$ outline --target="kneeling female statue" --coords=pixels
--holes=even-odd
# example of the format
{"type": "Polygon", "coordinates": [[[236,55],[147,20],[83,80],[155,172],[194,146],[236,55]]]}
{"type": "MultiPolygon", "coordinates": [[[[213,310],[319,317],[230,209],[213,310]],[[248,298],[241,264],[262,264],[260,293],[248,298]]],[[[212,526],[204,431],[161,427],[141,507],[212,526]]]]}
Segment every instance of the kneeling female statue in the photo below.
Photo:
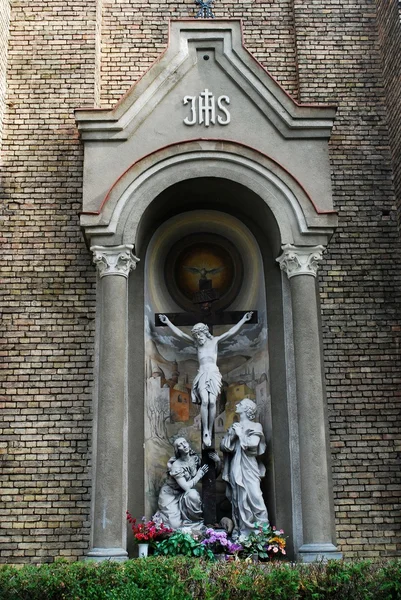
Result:
{"type": "Polygon", "coordinates": [[[200,466],[200,458],[191,448],[188,442],[183,436],[175,440],[174,445],[175,456],[171,457],[167,464],[167,478],[160,491],[158,502],[158,511],[153,518],[162,521],[167,526],[175,530],[184,527],[201,527],[203,523],[203,515],[201,499],[199,494],[195,487],[200,480],[208,471],[208,465],[200,466]]]}

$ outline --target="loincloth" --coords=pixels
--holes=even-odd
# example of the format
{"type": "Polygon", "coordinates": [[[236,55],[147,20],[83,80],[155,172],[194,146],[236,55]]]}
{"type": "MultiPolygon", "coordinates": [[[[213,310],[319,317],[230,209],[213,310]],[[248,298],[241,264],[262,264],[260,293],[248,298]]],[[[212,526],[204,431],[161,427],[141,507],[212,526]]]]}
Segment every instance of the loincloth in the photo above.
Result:
{"type": "Polygon", "coordinates": [[[198,372],[193,382],[191,393],[192,403],[201,404],[200,390],[205,390],[209,393],[217,397],[220,393],[222,385],[222,377],[220,372],[217,367],[212,367],[212,368],[203,370],[198,372]]]}

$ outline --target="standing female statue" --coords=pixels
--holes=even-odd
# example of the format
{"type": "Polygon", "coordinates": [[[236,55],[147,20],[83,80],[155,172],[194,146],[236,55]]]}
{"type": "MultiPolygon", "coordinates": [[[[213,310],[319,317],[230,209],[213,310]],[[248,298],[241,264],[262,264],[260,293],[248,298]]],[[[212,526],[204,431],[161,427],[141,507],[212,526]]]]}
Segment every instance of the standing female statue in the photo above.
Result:
{"type": "MultiPolygon", "coordinates": [[[[153,518],[162,522],[167,526],[175,530],[184,527],[201,527],[203,523],[203,516],[201,498],[195,486],[207,472],[209,467],[205,465],[200,467],[200,458],[191,448],[186,438],[180,437],[175,440],[174,445],[175,456],[171,457],[167,464],[167,478],[160,491],[158,502],[158,511],[153,518]]],[[[216,453],[211,452],[210,457],[218,463],[219,459],[216,453]]]]}
{"type": "Polygon", "coordinates": [[[256,458],[265,452],[266,446],[261,424],[253,421],[256,414],[256,405],[252,400],[245,398],[236,405],[236,413],[239,417],[239,423],[234,423],[228,430],[221,443],[221,449],[225,455],[225,460],[222,478],[227,482],[226,495],[231,502],[234,525],[234,532],[237,536],[241,534],[248,535],[255,527],[255,523],[268,523],[268,517],[259,482],[265,473],[265,466],[256,458]]]}

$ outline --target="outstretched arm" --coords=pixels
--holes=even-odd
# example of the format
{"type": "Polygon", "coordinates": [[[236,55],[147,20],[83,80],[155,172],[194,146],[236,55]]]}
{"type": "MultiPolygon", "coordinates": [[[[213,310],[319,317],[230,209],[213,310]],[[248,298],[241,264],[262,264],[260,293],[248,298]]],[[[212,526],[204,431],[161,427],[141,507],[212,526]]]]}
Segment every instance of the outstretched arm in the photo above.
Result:
{"type": "Polygon", "coordinates": [[[183,332],[177,327],[171,323],[171,322],[166,315],[161,315],[160,313],[159,317],[160,321],[164,324],[166,324],[177,337],[188,342],[194,343],[194,341],[190,336],[183,332]]]}
{"type": "Polygon", "coordinates": [[[253,312],[251,311],[252,312],[247,312],[241,320],[228,331],[219,336],[216,336],[217,343],[225,340],[231,337],[237,333],[240,330],[244,323],[248,322],[252,317],[253,312]]]}

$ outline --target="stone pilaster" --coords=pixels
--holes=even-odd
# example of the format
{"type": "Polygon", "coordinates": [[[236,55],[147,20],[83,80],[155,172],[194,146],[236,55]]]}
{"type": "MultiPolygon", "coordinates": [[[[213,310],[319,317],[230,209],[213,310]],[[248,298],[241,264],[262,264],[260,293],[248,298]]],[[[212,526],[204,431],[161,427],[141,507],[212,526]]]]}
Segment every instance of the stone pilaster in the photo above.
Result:
{"type": "Polygon", "coordinates": [[[329,453],[329,442],[327,432],[324,377],[323,372],[318,294],[316,284],[317,269],[324,249],[322,246],[306,247],[298,247],[288,244],[282,247],[283,253],[277,260],[290,279],[293,325],[295,365],[298,412],[301,483],[303,543],[298,550],[298,557],[306,563],[317,559],[342,558],[335,545],[334,520],[329,453]]]}
{"type": "Polygon", "coordinates": [[[110,247],[92,246],[92,250],[99,274],[99,304],[98,349],[99,353],[97,381],[97,395],[94,413],[92,525],[92,548],[88,554],[88,558],[99,560],[110,559],[121,561],[127,559],[125,513],[126,509],[127,481],[127,352],[128,345],[127,332],[127,291],[129,274],[139,260],[132,253],[133,245],[110,247]]]}

